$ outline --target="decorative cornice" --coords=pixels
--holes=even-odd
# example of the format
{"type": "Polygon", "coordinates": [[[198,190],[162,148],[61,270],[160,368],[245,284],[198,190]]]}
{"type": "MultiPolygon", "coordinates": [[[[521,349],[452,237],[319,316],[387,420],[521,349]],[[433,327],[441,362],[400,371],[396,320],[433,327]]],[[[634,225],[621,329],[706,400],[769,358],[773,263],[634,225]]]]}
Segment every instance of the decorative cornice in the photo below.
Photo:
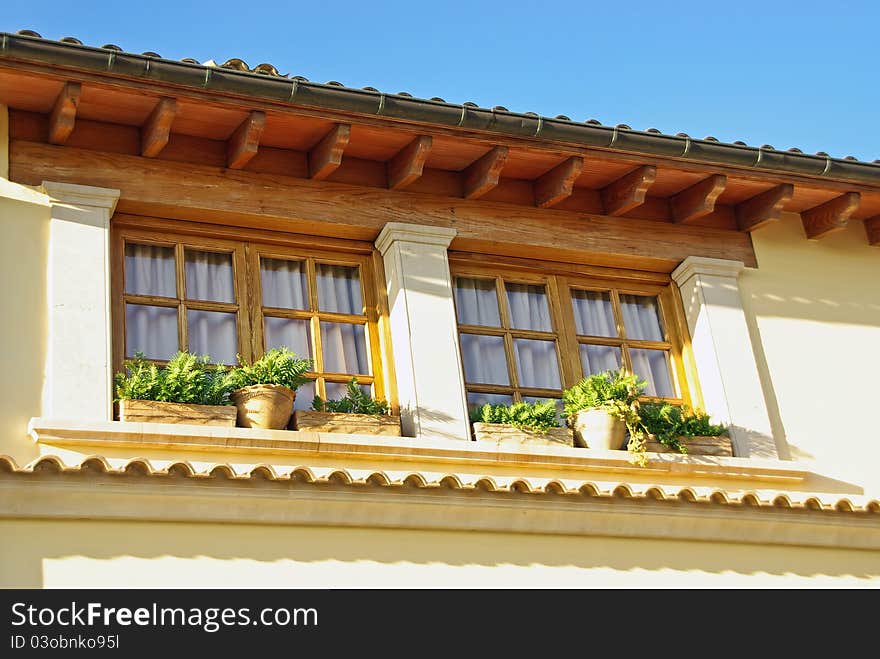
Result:
{"type": "Polygon", "coordinates": [[[383,228],[375,242],[375,246],[383,256],[392,245],[397,241],[438,246],[446,250],[457,234],[457,229],[395,222],[389,222],[383,228]]]}
{"type": "Polygon", "coordinates": [[[122,192],[117,189],[105,188],[67,183],[48,181],[43,181],[41,186],[43,191],[51,197],[53,202],[60,202],[64,204],[102,208],[107,209],[111,217],[122,192]]]}
{"type": "Polygon", "coordinates": [[[672,280],[680,287],[692,277],[698,275],[705,275],[730,278],[736,280],[745,267],[743,261],[703,257],[689,256],[671,273],[672,280]]]}

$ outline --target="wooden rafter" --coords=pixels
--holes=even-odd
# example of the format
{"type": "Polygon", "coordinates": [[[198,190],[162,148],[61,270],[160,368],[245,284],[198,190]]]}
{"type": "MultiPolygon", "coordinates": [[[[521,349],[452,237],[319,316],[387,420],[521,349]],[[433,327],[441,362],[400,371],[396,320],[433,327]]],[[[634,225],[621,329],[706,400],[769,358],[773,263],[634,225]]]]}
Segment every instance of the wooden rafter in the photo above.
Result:
{"type": "Polygon", "coordinates": [[[583,157],[571,157],[544,174],[535,181],[534,190],[536,206],[544,208],[552,206],[566,198],[572,194],[574,181],[579,177],[583,169],[584,161],[583,157]]]}
{"type": "Polygon", "coordinates": [[[424,165],[432,145],[432,140],[430,136],[423,135],[417,137],[393,157],[387,164],[388,188],[398,190],[403,189],[422,176],[424,165]]]}
{"type": "Polygon", "coordinates": [[[496,146],[464,170],[463,185],[464,198],[475,199],[482,196],[498,185],[501,172],[507,160],[509,148],[502,146],[496,146]]]}
{"type": "Polygon", "coordinates": [[[779,220],[784,206],[793,196],[794,188],[793,184],[782,184],[752,197],[742,202],[735,207],[735,211],[738,227],[741,231],[751,232],[768,224],[779,220]]]}
{"type": "Polygon", "coordinates": [[[807,238],[815,240],[844,229],[850,216],[858,207],[860,200],[860,193],[848,192],[811,209],[801,212],[801,218],[807,238]]]}
{"type": "Polygon", "coordinates": [[[55,101],[49,120],[49,135],[48,139],[50,143],[58,145],[64,144],[73,130],[75,123],[76,114],[81,94],[81,84],[77,82],[66,82],[55,101]]]}
{"type": "Polygon", "coordinates": [[[648,189],[655,179],[657,171],[655,166],[647,165],[638,168],[624,176],[611,183],[601,190],[601,198],[606,215],[617,216],[621,215],[644,203],[648,189]]]}
{"type": "Polygon", "coordinates": [[[880,247],[880,215],[866,219],[864,223],[868,239],[869,245],[880,247]]]}
{"type": "Polygon", "coordinates": [[[311,150],[308,155],[309,169],[310,178],[317,180],[325,179],[341,165],[343,153],[350,139],[351,125],[340,123],[334,126],[311,150]]]}
{"type": "Polygon", "coordinates": [[[727,176],[717,174],[711,176],[680,192],[670,199],[670,207],[673,221],[683,223],[700,218],[713,212],[715,207],[715,202],[724,190],[727,183],[727,176]]]}
{"type": "Polygon", "coordinates": [[[156,157],[168,143],[171,129],[176,113],[176,99],[164,97],[160,99],[141,130],[141,155],[145,157],[156,157]]]}
{"type": "Polygon", "coordinates": [[[241,169],[256,155],[263,130],[265,126],[266,116],[263,111],[252,111],[231,136],[227,144],[227,167],[231,169],[241,169]]]}

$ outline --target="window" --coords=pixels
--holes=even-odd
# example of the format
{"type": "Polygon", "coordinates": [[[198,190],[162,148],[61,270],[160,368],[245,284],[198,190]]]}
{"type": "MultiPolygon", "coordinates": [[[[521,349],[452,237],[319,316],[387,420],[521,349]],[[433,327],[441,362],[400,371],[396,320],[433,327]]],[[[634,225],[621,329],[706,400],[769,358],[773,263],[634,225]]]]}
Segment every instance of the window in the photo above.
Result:
{"type": "Polygon", "coordinates": [[[603,269],[584,266],[589,276],[554,267],[552,273],[535,271],[535,266],[504,267],[501,263],[482,266],[480,257],[451,252],[454,296],[468,403],[471,408],[490,403],[560,399],[562,391],[587,375],[623,366],[648,381],[644,398],[690,402],[682,356],[682,343],[676,315],[672,312],[674,292],[666,275],[634,273],[632,279],[620,278],[620,271],[610,271],[605,278],[603,269]]]}
{"type": "Polygon", "coordinates": [[[372,260],[369,254],[335,252],[303,247],[268,245],[256,241],[244,242],[124,228],[115,232],[114,313],[114,338],[116,369],[121,369],[123,359],[142,351],[149,360],[165,362],[179,349],[209,355],[214,361],[235,365],[238,354],[248,361],[275,347],[284,346],[313,360],[314,369],[308,376],[311,381],[298,390],[294,407],[308,409],[315,394],[331,398],[339,397],[352,376],[356,376],[363,389],[381,398],[387,398],[379,355],[377,296],[373,284],[372,260]]]}

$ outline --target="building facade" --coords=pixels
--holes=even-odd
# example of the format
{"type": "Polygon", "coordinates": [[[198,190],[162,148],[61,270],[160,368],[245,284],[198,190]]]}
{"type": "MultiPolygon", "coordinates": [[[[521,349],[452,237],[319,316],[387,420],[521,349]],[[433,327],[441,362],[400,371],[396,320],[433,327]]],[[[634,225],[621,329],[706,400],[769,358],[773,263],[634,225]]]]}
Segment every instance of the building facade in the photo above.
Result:
{"type": "Polygon", "coordinates": [[[870,416],[877,399],[873,378],[880,366],[880,164],[741,144],[476,107],[284,76],[267,63],[176,61],[24,33],[0,35],[0,239],[3,306],[0,411],[0,583],[5,586],[540,586],[544,587],[869,586],[880,584],[880,432],[870,416]],[[282,344],[315,360],[309,383],[297,393],[296,407],[337,394],[352,375],[401,415],[403,437],[120,422],[113,401],[113,376],[136,351],[160,361],[185,348],[230,364],[282,344]],[[646,379],[649,397],[705,409],[729,428],[734,457],[650,453],[646,467],[633,464],[626,452],[473,442],[468,410],[482,403],[556,398],[587,374],[621,366],[646,379]]]}

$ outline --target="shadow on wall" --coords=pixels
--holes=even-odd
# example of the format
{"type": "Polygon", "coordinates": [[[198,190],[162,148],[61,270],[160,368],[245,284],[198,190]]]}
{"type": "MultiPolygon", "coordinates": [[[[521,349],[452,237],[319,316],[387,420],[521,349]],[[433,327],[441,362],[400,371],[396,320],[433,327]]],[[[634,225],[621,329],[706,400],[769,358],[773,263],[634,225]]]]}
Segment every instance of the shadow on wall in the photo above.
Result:
{"type": "Polygon", "coordinates": [[[2,534],[17,539],[0,549],[0,581],[5,585],[36,587],[171,587],[190,586],[213,587],[442,587],[463,586],[584,587],[608,585],[639,587],[662,585],[668,587],[726,585],[847,583],[866,586],[877,583],[878,569],[875,553],[789,546],[766,546],[658,540],[494,533],[205,524],[75,521],[4,521],[2,534]]]}

